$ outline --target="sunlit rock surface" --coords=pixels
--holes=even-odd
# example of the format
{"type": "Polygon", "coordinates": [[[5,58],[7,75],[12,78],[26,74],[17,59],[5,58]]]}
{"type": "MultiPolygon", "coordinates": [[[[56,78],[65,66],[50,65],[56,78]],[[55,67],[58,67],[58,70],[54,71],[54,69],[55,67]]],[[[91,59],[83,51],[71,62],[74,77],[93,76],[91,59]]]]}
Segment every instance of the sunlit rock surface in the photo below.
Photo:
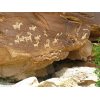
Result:
{"type": "Polygon", "coordinates": [[[97,81],[97,77],[95,73],[94,74],[95,68],[85,67],[76,67],[72,68],[64,68],[59,71],[55,73],[55,77],[58,77],[56,78],[49,79],[40,83],[39,86],[43,87],[48,86],[64,87],[80,87],[78,86],[82,87],[84,87],[88,86],[86,87],[90,86],[93,87],[91,86],[95,86],[95,82],[97,81]]]}
{"type": "MultiPolygon", "coordinates": [[[[78,52],[78,59],[86,59],[91,53],[91,48],[90,50],[88,54],[86,48],[85,44],[86,45],[88,43],[90,34],[90,24],[85,21],[90,19],[79,13],[77,13],[77,16],[72,13],[24,13],[9,13],[3,12],[1,13],[0,14],[0,78],[4,78],[8,77],[12,79],[16,79],[17,81],[25,79],[29,77],[36,76],[36,77],[45,75],[46,74],[45,68],[49,65],[56,61],[59,61],[67,58],[69,54],[70,51],[80,50],[78,52]],[[83,50],[84,46],[85,46],[85,54],[84,54],[83,50]],[[42,69],[42,72],[38,71],[42,69]]],[[[91,47],[91,43],[90,42],[90,47],[91,47]]],[[[73,58],[72,56],[69,58],[73,58]]]]}

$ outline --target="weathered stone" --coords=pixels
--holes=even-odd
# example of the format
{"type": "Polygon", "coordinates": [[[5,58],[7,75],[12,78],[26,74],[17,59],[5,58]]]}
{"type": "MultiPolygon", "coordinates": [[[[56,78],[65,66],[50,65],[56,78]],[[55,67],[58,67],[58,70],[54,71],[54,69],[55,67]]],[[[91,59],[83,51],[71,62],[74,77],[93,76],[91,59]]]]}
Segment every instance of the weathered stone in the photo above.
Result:
{"type": "Polygon", "coordinates": [[[82,47],[78,50],[72,51],[69,53],[68,58],[72,60],[82,60],[87,61],[88,57],[92,55],[92,43],[90,41],[86,41],[88,42],[82,47]]]}
{"type": "Polygon", "coordinates": [[[95,73],[94,74],[95,68],[85,67],[75,67],[73,68],[64,68],[61,70],[55,73],[55,77],[57,78],[52,78],[45,81],[40,82],[38,86],[41,87],[95,87],[95,84],[97,80],[97,77],[95,73]]]}
{"type": "Polygon", "coordinates": [[[87,79],[85,80],[92,80],[97,81],[97,77],[95,73],[94,72],[96,68],[90,67],[75,67],[69,68],[65,67],[63,68],[59,71],[55,73],[55,77],[64,77],[62,78],[71,77],[79,77],[80,81],[81,80],[87,79]],[[84,79],[82,79],[82,78],[83,78],[84,79]]]}
{"type": "Polygon", "coordinates": [[[17,87],[22,86],[20,87],[27,86],[34,86],[34,87],[38,86],[39,83],[36,77],[31,77],[27,78],[11,86],[16,86],[14,87],[19,86],[17,87]]]}
{"type": "Polygon", "coordinates": [[[73,79],[77,82],[78,86],[86,86],[84,87],[90,86],[94,86],[96,82],[98,79],[96,74],[94,73],[95,69],[96,68],[90,67],[75,67],[73,68],[64,68],[61,70],[55,73],[55,77],[66,78],[68,78],[73,79]]]}
{"type": "Polygon", "coordinates": [[[39,87],[74,87],[78,86],[77,82],[75,80],[66,78],[53,78],[49,79],[40,83],[38,86],[39,87]]]}

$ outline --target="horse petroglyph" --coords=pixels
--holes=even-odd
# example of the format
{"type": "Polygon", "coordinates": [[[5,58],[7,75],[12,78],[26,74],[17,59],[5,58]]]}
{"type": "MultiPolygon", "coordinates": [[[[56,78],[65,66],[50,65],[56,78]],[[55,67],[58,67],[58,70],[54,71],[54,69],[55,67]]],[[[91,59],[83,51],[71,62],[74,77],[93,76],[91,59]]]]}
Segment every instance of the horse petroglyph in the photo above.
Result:
{"type": "Polygon", "coordinates": [[[32,34],[29,32],[27,32],[27,36],[24,36],[16,35],[16,40],[13,41],[17,44],[21,42],[28,42],[28,41],[32,42],[32,34]]]}
{"type": "Polygon", "coordinates": [[[53,44],[59,43],[58,42],[58,40],[60,39],[55,38],[53,42],[53,44]]]}
{"type": "Polygon", "coordinates": [[[14,26],[13,24],[13,28],[16,29],[20,30],[21,25],[24,25],[22,23],[16,22],[14,26]]]}
{"type": "Polygon", "coordinates": [[[30,32],[31,31],[35,31],[37,27],[32,25],[33,26],[29,27],[30,32]]]}
{"type": "Polygon", "coordinates": [[[38,35],[35,37],[34,38],[36,42],[34,45],[34,47],[38,47],[41,36],[42,35],[38,35]]]}

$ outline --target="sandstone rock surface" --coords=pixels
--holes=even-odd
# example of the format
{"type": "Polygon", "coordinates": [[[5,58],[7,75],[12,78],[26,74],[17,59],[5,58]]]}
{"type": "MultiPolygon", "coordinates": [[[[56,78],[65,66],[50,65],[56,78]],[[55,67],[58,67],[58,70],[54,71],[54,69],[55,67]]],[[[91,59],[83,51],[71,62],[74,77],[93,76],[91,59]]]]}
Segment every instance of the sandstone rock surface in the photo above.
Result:
{"type": "Polygon", "coordinates": [[[90,43],[90,49],[91,47],[91,43],[89,42],[90,30],[91,30],[90,23],[87,23],[89,19],[89,17],[87,20],[87,17],[83,17],[82,13],[80,18],[80,14],[74,15],[71,12],[70,14],[66,13],[0,13],[0,77],[5,78],[9,77],[12,79],[20,80],[29,77],[34,76],[38,76],[39,74],[37,71],[46,67],[54,62],[54,61],[58,61],[66,58],[71,51],[78,51],[80,58],[83,59],[90,55],[91,54],[91,48],[90,50],[88,54],[88,50],[82,53],[84,54],[81,56],[80,50],[82,50],[81,48],[85,46],[88,43],[90,43]]]}

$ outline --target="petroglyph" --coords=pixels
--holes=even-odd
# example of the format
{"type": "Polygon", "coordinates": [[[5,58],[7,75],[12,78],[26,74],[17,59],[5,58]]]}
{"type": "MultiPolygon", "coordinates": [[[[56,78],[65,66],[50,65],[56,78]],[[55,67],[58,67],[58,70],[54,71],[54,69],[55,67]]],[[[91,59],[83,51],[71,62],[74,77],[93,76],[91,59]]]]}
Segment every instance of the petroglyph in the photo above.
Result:
{"type": "Polygon", "coordinates": [[[58,37],[62,35],[64,33],[60,32],[62,33],[57,33],[56,37],[57,35],[58,37]]]}
{"type": "Polygon", "coordinates": [[[37,41],[41,40],[40,39],[41,35],[37,35],[37,36],[33,38],[37,41]]]}
{"type": "Polygon", "coordinates": [[[56,37],[52,43],[54,44],[58,43],[59,38],[58,40],[56,37]]]}
{"type": "Polygon", "coordinates": [[[85,39],[87,37],[87,33],[85,33],[84,36],[83,35],[81,39],[85,39]]]}
{"type": "Polygon", "coordinates": [[[34,47],[38,47],[41,36],[42,35],[38,35],[35,37],[34,38],[36,42],[34,45],[34,47]]]}
{"type": "Polygon", "coordinates": [[[43,33],[44,31],[44,36],[48,37],[47,33],[44,29],[43,33]]]}
{"type": "Polygon", "coordinates": [[[50,40],[48,38],[46,41],[46,45],[45,43],[44,46],[45,48],[49,48],[50,46],[50,40]]]}
{"type": "Polygon", "coordinates": [[[13,24],[13,28],[16,29],[20,30],[21,25],[24,25],[22,23],[16,22],[14,26],[13,24]]]}
{"type": "Polygon", "coordinates": [[[17,44],[21,42],[28,42],[28,41],[32,42],[32,34],[29,32],[27,32],[27,36],[22,36],[16,35],[16,40],[13,41],[17,44]]]}
{"type": "Polygon", "coordinates": [[[87,31],[91,31],[89,29],[85,29],[85,28],[82,30],[87,31]]]}
{"type": "Polygon", "coordinates": [[[78,28],[75,29],[75,32],[78,37],[78,35],[80,30],[82,26],[82,24],[80,24],[78,28]]]}
{"type": "Polygon", "coordinates": [[[34,44],[34,47],[38,47],[39,43],[39,41],[36,41],[36,44],[34,44]]]}
{"type": "Polygon", "coordinates": [[[37,27],[32,25],[33,26],[29,27],[30,32],[31,31],[35,31],[37,27]]]}

